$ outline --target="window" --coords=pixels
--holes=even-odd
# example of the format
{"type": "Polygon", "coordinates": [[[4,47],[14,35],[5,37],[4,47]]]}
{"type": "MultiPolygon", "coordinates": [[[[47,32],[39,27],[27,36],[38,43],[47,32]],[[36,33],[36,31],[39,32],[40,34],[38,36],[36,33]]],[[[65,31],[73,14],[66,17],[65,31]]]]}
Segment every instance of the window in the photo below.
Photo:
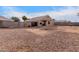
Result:
{"type": "Polygon", "coordinates": [[[42,24],[41,22],[40,24],[42,24]]]}
{"type": "Polygon", "coordinates": [[[37,22],[33,22],[31,24],[33,27],[37,26],[38,23],[37,22]]]}
{"type": "Polygon", "coordinates": [[[50,21],[48,21],[48,24],[50,24],[50,21]]]}

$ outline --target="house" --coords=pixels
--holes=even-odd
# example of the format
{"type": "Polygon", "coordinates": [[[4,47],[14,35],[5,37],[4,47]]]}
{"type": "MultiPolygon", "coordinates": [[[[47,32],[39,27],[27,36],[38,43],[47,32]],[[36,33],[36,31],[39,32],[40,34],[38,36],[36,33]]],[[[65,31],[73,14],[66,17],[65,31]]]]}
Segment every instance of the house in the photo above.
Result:
{"type": "Polygon", "coordinates": [[[54,24],[54,20],[52,20],[50,16],[46,15],[45,16],[41,16],[32,18],[28,20],[27,19],[25,23],[23,22],[21,22],[17,23],[19,22],[15,22],[11,19],[5,18],[7,17],[0,16],[0,28],[17,28],[30,27],[36,27],[49,26],[53,26],[54,24]]]}
{"type": "Polygon", "coordinates": [[[36,27],[47,26],[53,26],[54,24],[54,20],[52,20],[50,16],[46,15],[45,16],[41,16],[32,18],[31,19],[26,21],[26,26],[29,27],[35,27],[38,26],[36,27]]]}
{"type": "Polygon", "coordinates": [[[7,17],[0,16],[0,28],[13,28],[24,27],[24,23],[23,22],[17,23],[19,22],[15,22],[11,19],[5,18],[7,17]]]}

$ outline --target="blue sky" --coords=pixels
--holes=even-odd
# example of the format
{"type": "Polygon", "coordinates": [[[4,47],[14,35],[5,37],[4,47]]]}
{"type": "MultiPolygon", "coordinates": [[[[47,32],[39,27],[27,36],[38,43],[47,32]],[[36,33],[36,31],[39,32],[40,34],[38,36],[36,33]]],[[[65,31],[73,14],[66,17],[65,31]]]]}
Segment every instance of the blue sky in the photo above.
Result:
{"type": "Polygon", "coordinates": [[[79,11],[79,6],[0,6],[0,15],[3,16],[9,17],[14,16],[16,16],[20,18],[24,15],[30,18],[33,17],[41,16],[44,15],[48,15],[52,18],[55,18],[57,20],[64,20],[75,21],[79,21],[78,19],[79,17],[78,18],[77,14],[79,11]]]}
{"type": "Polygon", "coordinates": [[[5,12],[7,10],[8,11],[10,10],[6,7],[12,7],[14,10],[16,8],[17,11],[22,12],[41,12],[50,11],[54,10],[52,11],[59,11],[65,8],[64,6],[0,6],[0,12],[3,12],[4,8],[6,8],[5,12]]]}

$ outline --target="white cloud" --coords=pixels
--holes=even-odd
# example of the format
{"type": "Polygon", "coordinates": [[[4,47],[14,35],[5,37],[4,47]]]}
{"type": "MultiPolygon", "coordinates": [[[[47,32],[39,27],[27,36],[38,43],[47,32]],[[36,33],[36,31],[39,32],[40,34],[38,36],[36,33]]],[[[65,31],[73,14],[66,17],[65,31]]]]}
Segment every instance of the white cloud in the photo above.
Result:
{"type": "Polygon", "coordinates": [[[13,16],[15,16],[19,18],[20,18],[21,22],[22,20],[22,16],[25,16],[30,17],[26,14],[28,13],[19,12],[13,11],[12,12],[8,12],[4,13],[7,14],[5,16],[9,17],[9,18],[13,16]]]}
{"type": "Polygon", "coordinates": [[[50,15],[51,17],[56,19],[57,20],[63,20],[74,21],[78,21],[79,23],[79,16],[78,18],[77,13],[79,13],[79,7],[67,7],[65,8],[60,11],[51,11],[43,12],[33,13],[29,14],[33,17],[44,15],[50,15]]]}
{"type": "Polygon", "coordinates": [[[51,17],[56,19],[57,20],[66,20],[75,21],[79,21],[79,16],[78,18],[77,13],[79,13],[79,7],[67,7],[63,9],[60,11],[55,11],[51,10],[53,11],[42,12],[30,13],[24,12],[26,13],[22,12],[19,12],[16,7],[6,7],[8,6],[4,7],[3,6],[4,12],[5,15],[3,16],[11,17],[12,16],[16,16],[20,18],[22,21],[21,17],[25,15],[26,16],[31,18],[34,17],[45,15],[50,15],[51,17]]]}
{"type": "Polygon", "coordinates": [[[10,18],[10,17],[15,16],[19,18],[20,18],[21,21],[23,21],[21,17],[25,15],[25,16],[30,17],[26,14],[28,13],[20,12],[19,13],[16,7],[11,7],[5,6],[7,7],[2,7],[4,15],[3,16],[10,18]]]}

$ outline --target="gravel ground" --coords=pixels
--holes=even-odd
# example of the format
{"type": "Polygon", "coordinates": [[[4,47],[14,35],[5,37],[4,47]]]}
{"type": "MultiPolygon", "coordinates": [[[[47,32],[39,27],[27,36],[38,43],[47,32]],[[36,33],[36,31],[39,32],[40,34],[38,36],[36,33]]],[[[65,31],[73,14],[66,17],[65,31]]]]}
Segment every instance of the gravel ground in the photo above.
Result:
{"type": "Polygon", "coordinates": [[[0,51],[3,52],[7,52],[5,51],[9,52],[7,51],[13,52],[17,52],[15,51],[19,52],[20,51],[25,52],[23,51],[32,52],[61,52],[66,51],[75,52],[79,51],[79,27],[70,26],[72,27],[66,26],[57,26],[59,27],[44,28],[20,28],[16,29],[18,28],[14,29],[0,29],[0,51]]]}

